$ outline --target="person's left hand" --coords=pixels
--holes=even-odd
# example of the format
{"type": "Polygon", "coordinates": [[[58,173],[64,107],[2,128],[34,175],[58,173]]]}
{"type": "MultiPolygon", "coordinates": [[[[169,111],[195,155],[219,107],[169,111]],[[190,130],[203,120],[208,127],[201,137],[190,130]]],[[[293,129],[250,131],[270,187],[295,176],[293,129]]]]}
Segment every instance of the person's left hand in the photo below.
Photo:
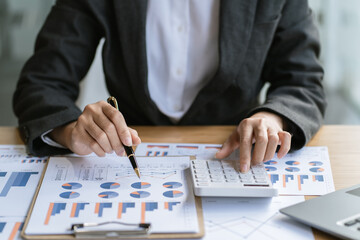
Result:
{"type": "Polygon", "coordinates": [[[237,148],[239,148],[240,156],[240,171],[244,173],[248,171],[251,165],[255,165],[273,158],[278,145],[281,145],[277,155],[279,159],[286,155],[290,149],[291,143],[291,134],[284,130],[284,123],[282,118],[274,113],[266,112],[258,112],[250,117],[242,120],[238,126],[225,142],[220,150],[216,154],[216,158],[222,159],[228,156],[237,148]],[[252,153],[252,146],[254,142],[255,145],[252,153]]]}

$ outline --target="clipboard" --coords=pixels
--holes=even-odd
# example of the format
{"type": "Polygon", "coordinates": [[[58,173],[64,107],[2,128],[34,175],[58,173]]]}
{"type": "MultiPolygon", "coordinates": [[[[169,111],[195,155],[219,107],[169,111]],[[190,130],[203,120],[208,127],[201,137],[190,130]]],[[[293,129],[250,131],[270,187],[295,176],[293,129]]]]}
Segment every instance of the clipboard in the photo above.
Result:
{"type": "MultiPolygon", "coordinates": [[[[144,224],[138,223],[140,229],[135,231],[131,230],[92,231],[92,223],[88,224],[81,223],[76,225],[75,227],[73,223],[72,229],[75,231],[71,234],[54,234],[48,235],[44,234],[34,235],[25,233],[28,225],[39,193],[44,179],[44,177],[50,161],[50,158],[46,164],[43,171],[35,193],[28,212],[21,234],[22,238],[31,240],[36,239],[47,239],[51,240],[59,239],[63,240],[64,239],[179,239],[196,238],[200,238],[204,236],[205,232],[203,213],[201,198],[194,195],[195,200],[196,210],[199,229],[199,233],[149,233],[150,226],[146,223],[144,224]]],[[[190,160],[197,159],[193,156],[190,156],[190,160]]]]}

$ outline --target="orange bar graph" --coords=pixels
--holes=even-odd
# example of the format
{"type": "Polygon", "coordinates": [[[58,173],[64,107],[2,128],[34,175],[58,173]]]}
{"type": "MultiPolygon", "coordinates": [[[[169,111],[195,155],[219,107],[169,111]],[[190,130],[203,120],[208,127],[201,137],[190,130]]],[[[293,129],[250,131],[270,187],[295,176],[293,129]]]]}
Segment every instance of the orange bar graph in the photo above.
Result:
{"type": "Polygon", "coordinates": [[[316,180],[315,175],[312,176],[314,183],[316,180]]]}
{"type": "Polygon", "coordinates": [[[298,188],[300,192],[301,190],[301,180],[300,175],[296,176],[298,177],[298,188]]]}
{"type": "Polygon", "coordinates": [[[287,176],[283,175],[283,186],[285,189],[286,185],[286,177],[287,176]]]}
{"type": "Polygon", "coordinates": [[[16,222],[16,223],[8,239],[8,240],[12,240],[15,239],[16,234],[19,230],[20,227],[22,223],[20,222],[16,222]]]}
{"type": "Polygon", "coordinates": [[[46,217],[44,224],[47,225],[48,225],[50,218],[54,205],[54,203],[50,203],[50,204],[46,217]]]}
{"type": "Polygon", "coordinates": [[[145,223],[145,218],[146,204],[147,203],[143,202],[141,204],[141,223],[145,223]]]}
{"type": "Polygon", "coordinates": [[[96,203],[95,210],[95,214],[98,214],[99,212],[100,203],[96,203]]]}
{"type": "Polygon", "coordinates": [[[164,208],[167,209],[169,209],[169,205],[168,202],[165,202],[164,204],[164,208]]]}
{"type": "Polygon", "coordinates": [[[71,212],[70,217],[73,217],[71,218],[75,217],[76,207],[77,207],[77,203],[73,203],[71,212]]]}
{"type": "Polygon", "coordinates": [[[123,203],[119,203],[118,206],[118,213],[117,218],[120,219],[121,219],[122,212],[123,208],[123,203]]]}

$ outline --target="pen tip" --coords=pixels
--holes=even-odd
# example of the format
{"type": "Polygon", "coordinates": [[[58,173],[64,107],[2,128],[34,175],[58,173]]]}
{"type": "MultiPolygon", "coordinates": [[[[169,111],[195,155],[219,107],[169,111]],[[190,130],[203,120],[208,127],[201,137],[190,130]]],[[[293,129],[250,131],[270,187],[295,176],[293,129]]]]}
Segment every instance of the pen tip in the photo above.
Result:
{"type": "Polygon", "coordinates": [[[135,172],[139,179],[140,179],[140,172],[136,167],[135,172]]]}

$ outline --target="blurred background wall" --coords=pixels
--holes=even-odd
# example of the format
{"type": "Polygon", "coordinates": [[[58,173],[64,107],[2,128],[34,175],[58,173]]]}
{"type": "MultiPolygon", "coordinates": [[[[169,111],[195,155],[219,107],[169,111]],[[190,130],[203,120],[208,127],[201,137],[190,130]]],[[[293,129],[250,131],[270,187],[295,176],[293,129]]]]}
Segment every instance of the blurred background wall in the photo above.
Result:
{"type": "MultiPolygon", "coordinates": [[[[360,0],[310,0],[309,4],[315,13],[315,19],[320,31],[322,47],[321,54],[321,60],[325,69],[325,76],[324,83],[327,95],[328,107],[325,119],[325,124],[360,124],[360,26],[360,0]]],[[[20,71],[24,63],[32,54],[36,36],[40,29],[54,1],[50,0],[0,0],[0,126],[17,126],[17,120],[12,110],[11,102],[20,71]]],[[[102,43],[100,43],[93,65],[82,83],[82,92],[78,100],[78,104],[82,109],[86,104],[106,99],[108,95],[103,80],[102,65],[100,55],[102,43]]]]}

